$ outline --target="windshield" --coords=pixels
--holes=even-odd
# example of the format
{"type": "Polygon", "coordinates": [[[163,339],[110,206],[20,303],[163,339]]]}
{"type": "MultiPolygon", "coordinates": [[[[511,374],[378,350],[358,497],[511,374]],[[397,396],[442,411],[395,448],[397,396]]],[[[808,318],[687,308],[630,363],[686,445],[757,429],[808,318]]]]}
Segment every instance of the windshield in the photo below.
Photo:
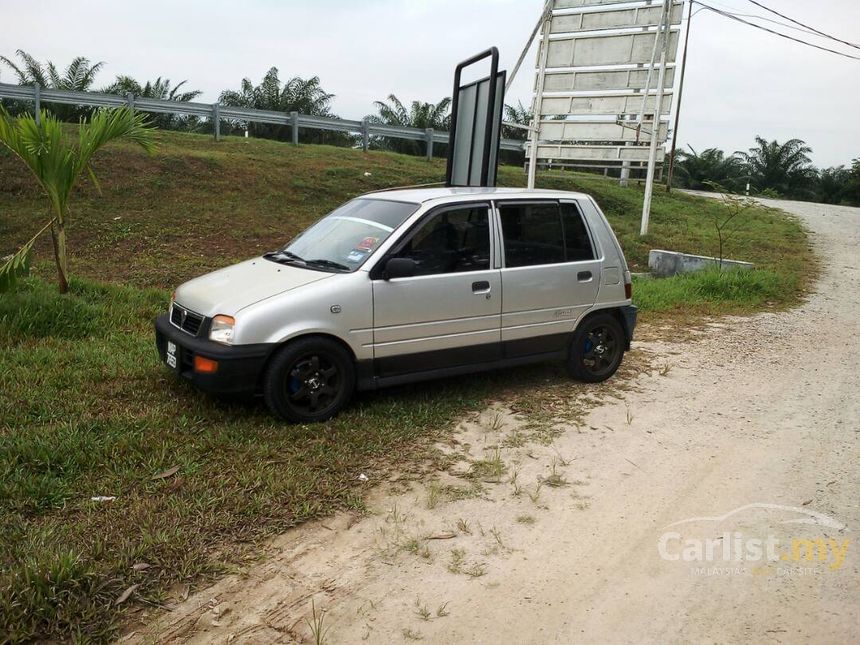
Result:
{"type": "Polygon", "coordinates": [[[393,231],[419,208],[419,204],[360,198],[344,204],[307,229],[280,251],[264,255],[269,260],[303,265],[314,269],[332,271],[353,271],[360,267],[366,260],[393,231]]]}

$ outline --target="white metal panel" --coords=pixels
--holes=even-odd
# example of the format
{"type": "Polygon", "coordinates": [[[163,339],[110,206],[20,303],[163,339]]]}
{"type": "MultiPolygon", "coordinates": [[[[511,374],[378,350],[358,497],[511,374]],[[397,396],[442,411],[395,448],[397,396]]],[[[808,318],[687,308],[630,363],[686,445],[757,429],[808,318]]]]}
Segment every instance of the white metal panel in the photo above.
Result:
{"type": "Polygon", "coordinates": [[[479,84],[472,84],[460,90],[456,117],[458,133],[454,145],[450,147],[449,154],[453,160],[451,181],[453,185],[465,186],[470,185],[469,162],[472,153],[473,131],[475,124],[474,116],[476,104],[478,100],[479,84]]]}
{"type": "MultiPolygon", "coordinates": [[[[559,145],[538,143],[538,158],[542,160],[556,160],[561,161],[572,160],[616,162],[621,161],[648,162],[649,148],[645,146],[599,146],[577,145],[559,145]]],[[[665,153],[664,149],[661,145],[657,151],[657,161],[662,163],[665,153]]]]}
{"type": "MultiPolygon", "coordinates": [[[[651,32],[604,35],[597,36],[585,35],[550,40],[548,46],[547,67],[552,68],[649,63],[657,34],[656,30],[651,32]]],[[[670,33],[668,62],[674,62],[677,51],[679,33],[676,29],[670,33]]]]}
{"type": "MultiPolygon", "coordinates": [[[[636,140],[636,130],[631,127],[620,125],[614,122],[581,122],[545,121],[540,124],[540,139],[546,141],[599,141],[608,142],[636,140]]],[[[649,121],[643,123],[640,139],[641,142],[649,141],[653,124],[649,121]]],[[[667,138],[668,123],[664,121],[661,123],[659,140],[663,141],[667,138]]]]}
{"type": "MultiPolygon", "coordinates": [[[[637,163],[647,163],[654,111],[663,114],[654,137],[659,145],[667,139],[668,123],[665,119],[671,112],[675,76],[674,63],[677,55],[683,8],[681,0],[671,0],[671,12],[662,91],[666,90],[660,106],[656,105],[659,75],[656,68],[651,75],[647,98],[639,91],[644,89],[658,34],[664,3],[648,0],[554,0],[552,17],[544,39],[547,71],[543,74],[542,87],[534,87],[540,98],[540,130],[535,152],[542,163],[586,163],[597,166],[616,166],[626,161],[637,163]],[[642,110],[648,118],[643,124],[637,145],[623,145],[636,142],[636,130],[615,120],[624,115],[629,125],[634,125],[642,110]]],[[[661,163],[666,153],[661,144],[657,151],[657,161],[661,163]]]]}
{"type": "Polygon", "coordinates": [[[554,10],[563,9],[578,8],[592,6],[620,4],[631,4],[638,0],[554,0],[554,10]]]}
{"type": "MultiPolygon", "coordinates": [[[[630,94],[628,95],[604,96],[544,97],[541,108],[542,115],[574,115],[578,116],[593,115],[636,115],[641,112],[643,94],[630,94]]],[[[656,95],[650,93],[645,101],[645,112],[654,112],[656,105],[656,95]]],[[[661,112],[667,114],[670,110],[672,99],[672,94],[664,94],[661,112]]]]}
{"type": "MultiPolygon", "coordinates": [[[[638,68],[626,70],[592,71],[547,72],[544,83],[544,92],[594,91],[607,90],[644,89],[647,75],[647,69],[638,68]]],[[[666,71],[666,79],[664,84],[666,88],[672,87],[674,82],[674,67],[668,67],[666,71]]],[[[656,74],[651,79],[651,88],[655,90],[656,82],[656,74]]]]}
{"type": "MultiPolygon", "coordinates": [[[[655,27],[660,24],[660,20],[662,16],[662,5],[648,5],[639,7],[614,7],[602,11],[559,14],[553,16],[551,21],[550,34],[595,30],[619,29],[637,27],[655,27]]],[[[671,24],[676,25],[681,23],[683,5],[679,3],[673,5],[671,20],[671,24]]]]}

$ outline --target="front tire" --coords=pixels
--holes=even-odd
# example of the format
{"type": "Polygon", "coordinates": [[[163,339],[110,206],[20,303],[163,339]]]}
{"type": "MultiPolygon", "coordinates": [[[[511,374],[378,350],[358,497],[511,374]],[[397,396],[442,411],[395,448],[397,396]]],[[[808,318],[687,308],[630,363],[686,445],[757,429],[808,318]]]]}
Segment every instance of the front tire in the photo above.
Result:
{"type": "Polygon", "coordinates": [[[349,402],[355,387],[355,370],[352,358],[347,351],[336,342],[325,338],[306,338],[290,342],[273,358],[264,375],[263,390],[265,401],[274,414],[288,421],[296,423],[311,423],[324,421],[333,417],[349,402]]]}
{"type": "Polygon", "coordinates": [[[598,313],[588,318],[579,325],[574,334],[574,338],[571,345],[567,367],[571,377],[581,381],[595,383],[605,381],[616,372],[622,361],[626,341],[622,327],[615,317],[607,313],[598,313]]]}

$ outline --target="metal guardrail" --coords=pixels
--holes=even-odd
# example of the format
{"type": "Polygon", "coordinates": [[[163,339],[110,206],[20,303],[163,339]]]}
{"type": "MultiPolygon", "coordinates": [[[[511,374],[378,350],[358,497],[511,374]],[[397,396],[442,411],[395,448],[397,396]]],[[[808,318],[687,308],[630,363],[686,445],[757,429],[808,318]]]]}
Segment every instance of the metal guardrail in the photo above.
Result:
{"type": "MultiPolygon", "coordinates": [[[[432,159],[434,143],[447,144],[449,140],[449,132],[374,123],[367,119],[353,120],[306,115],[295,112],[286,113],[206,103],[174,101],[137,97],[130,93],[124,96],[93,92],[83,92],[42,88],[38,85],[26,86],[0,83],[0,98],[33,102],[37,120],[42,102],[95,107],[129,107],[133,109],[152,113],[189,115],[213,120],[215,141],[220,140],[220,121],[233,120],[290,126],[292,130],[292,143],[298,144],[300,129],[315,129],[360,134],[364,151],[369,148],[371,136],[378,136],[427,142],[427,159],[432,159]]],[[[525,142],[513,139],[502,139],[500,147],[504,150],[523,151],[525,142]]]]}

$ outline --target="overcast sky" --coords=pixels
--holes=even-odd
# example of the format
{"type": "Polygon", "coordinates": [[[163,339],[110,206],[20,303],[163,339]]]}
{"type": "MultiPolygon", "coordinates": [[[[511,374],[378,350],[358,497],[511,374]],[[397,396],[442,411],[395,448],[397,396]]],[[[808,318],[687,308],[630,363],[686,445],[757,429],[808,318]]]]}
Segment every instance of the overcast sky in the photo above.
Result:
{"type": "MultiPolygon", "coordinates": [[[[373,112],[372,102],[394,92],[404,102],[416,99],[437,101],[450,94],[454,64],[491,44],[500,47],[503,66],[511,69],[539,15],[543,0],[272,0],[149,0],[143,3],[112,0],[33,0],[15,3],[6,0],[0,25],[0,53],[10,57],[21,48],[43,61],[50,59],[63,68],[76,54],[107,63],[96,85],[105,86],[118,74],[127,74],[142,81],[164,75],[174,81],[188,79],[190,88],[203,90],[201,100],[214,102],[221,90],[237,88],[243,76],[258,82],[269,67],[278,66],[282,77],[320,75],[325,89],[335,94],[334,111],[346,118],[359,118],[373,112]]],[[[716,146],[731,151],[749,148],[756,134],[775,139],[801,138],[814,148],[812,159],[819,166],[846,164],[860,155],[860,60],[850,60],[799,45],[703,11],[694,16],[679,142],[699,149],[716,146]]],[[[852,42],[860,42],[860,2],[855,0],[763,0],[768,5],[796,19],[852,42]]],[[[534,72],[525,65],[507,100],[531,102],[530,82],[534,72]]],[[[748,13],[761,11],[745,0],[715,0],[709,4],[748,13]]],[[[15,82],[11,72],[1,69],[0,82],[15,82]]],[[[860,50],[841,46],[841,50],[860,55],[860,50]]],[[[788,31],[805,39],[809,35],[788,31]]]]}

